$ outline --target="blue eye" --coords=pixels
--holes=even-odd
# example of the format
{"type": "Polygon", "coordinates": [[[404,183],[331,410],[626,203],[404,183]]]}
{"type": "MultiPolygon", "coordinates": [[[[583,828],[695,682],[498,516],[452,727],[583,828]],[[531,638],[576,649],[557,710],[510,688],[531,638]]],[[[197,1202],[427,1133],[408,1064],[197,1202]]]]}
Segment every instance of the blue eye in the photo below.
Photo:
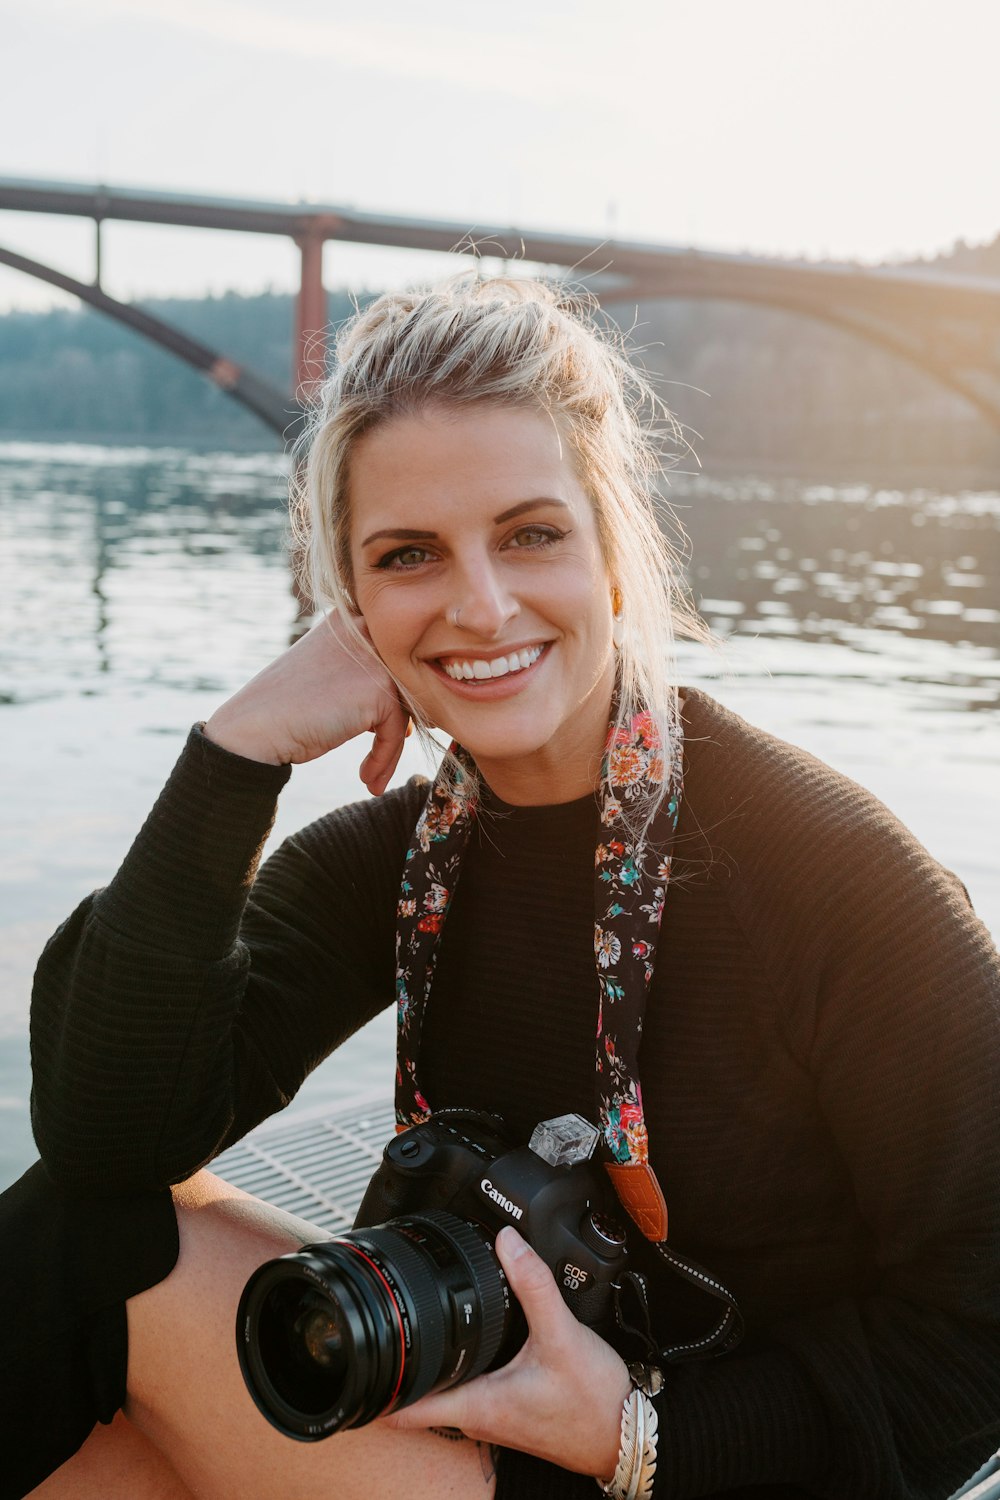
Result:
{"type": "Polygon", "coordinates": [[[390,552],[380,559],[376,566],[381,569],[390,570],[407,570],[417,567],[427,559],[430,555],[425,548],[413,545],[390,552]]]}

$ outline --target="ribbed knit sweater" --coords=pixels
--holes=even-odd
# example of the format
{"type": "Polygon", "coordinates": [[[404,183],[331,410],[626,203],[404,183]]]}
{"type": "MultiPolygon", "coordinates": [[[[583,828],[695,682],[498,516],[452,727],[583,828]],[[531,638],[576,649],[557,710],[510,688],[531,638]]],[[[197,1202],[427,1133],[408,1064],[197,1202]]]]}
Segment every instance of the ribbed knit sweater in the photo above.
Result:
{"type": "MultiPolygon", "coordinates": [[[[1000,1144],[996,1076],[1000,1037],[1000,963],[963,890],[878,801],[848,780],[692,691],[685,696],[685,783],[676,854],[639,1058],[653,1162],[669,1206],[671,1244],[707,1267],[737,1295],[748,1332],[735,1354],[670,1369],[663,1398],[656,1495],[684,1500],[760,1487],[839,1500],[942,1500],[1000,1443],[1000,1144]]],[[[196,731],[113,883],[83,904],[54,936],[39,965],[32,1021],[35,1132],[49,1174],[73,1194],[136,1194],[183,1179],[288,1100],[318,1061],[393,999],[395,908],[405,850],[427,789],[418,783],[327,815],[288,840],[255,872],[287,770],[228,754],[196,731]]],[[[519,1134],[558,1112],[594,1110],[593,854],[598,834],[594,798],[556,807],[491,809],[473,834],[443,938],[420,1060],[429,1102],[498,1110],[519,1134]]],[[[713,1307],[651,1263],[657,1321],[665,1339],[711,1324],[713,1307]]],[[[536,1463],[524,1464],[522,1494],[576,1494],[577,1481],[536,1463]]]]}

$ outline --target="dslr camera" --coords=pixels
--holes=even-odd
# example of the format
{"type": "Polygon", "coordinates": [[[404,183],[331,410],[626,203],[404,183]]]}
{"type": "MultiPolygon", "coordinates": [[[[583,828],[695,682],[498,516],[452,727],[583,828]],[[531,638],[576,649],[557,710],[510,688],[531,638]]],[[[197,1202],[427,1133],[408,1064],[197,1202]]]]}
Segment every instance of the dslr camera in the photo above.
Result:
{"type": "Polygon", "coordinates": [[[255,1403],[272,1424],[290,1437],[309,1442],[355,1427],[508,1362],[526,1339],[526,1324],[494,1251],[495,1235],[513,1223],[550,1268],[573,1314],[614,1343],[619,1326],[618,1299],[627,1259],[626,1238],[605,1172],[589,1160],[598,1132],[579,1116],[564,1116],[536,1127],[530,1146],[512,1146],[496,1116],[450,1109],[399,1133],[387,1144],[351,1231],[265,1263],[249,1278],[237,1313],[237,1344],[242,1373],[255,1403]]]}

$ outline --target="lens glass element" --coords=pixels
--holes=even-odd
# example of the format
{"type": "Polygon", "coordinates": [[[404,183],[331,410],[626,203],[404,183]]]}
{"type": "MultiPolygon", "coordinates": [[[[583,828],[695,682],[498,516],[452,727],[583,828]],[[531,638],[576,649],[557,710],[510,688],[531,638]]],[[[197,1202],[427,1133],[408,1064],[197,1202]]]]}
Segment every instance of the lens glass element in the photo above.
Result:
{"type": "Polygon", "coordinates": [[[339,1312],[335,1305],[316,1288],[301,1280],[292,1280],[274,1287],[261,1305],[257,1331],[261,1361],[281,1402],[309,1417],[317,1417],[338,1403],[347,1370],[344,1333],[339,1312]]]}
{"type": "Polygon", "coordinates": [[[329,1308],[323,1306],[306,1308],[296,1322],[296,1332],[309,1358],[324,1369],[335,1371],[343,1367],[344,1337],[338,1321],[329,1308]]]}

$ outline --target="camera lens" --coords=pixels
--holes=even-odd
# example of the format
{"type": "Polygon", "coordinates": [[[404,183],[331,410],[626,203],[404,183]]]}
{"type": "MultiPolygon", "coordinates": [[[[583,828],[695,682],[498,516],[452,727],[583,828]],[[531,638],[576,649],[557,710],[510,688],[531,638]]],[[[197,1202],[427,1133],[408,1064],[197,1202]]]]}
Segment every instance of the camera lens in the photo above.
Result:
{"type": "Polygon", "coordinates": [[[357,1230],[265,1264],[247,1282],[237,1316],[237,1340],[241,1367],[251,1395],[264,1415],[284,1433],[308,1442],[345,1428],[361,1426],[386,1411],[408,1405],[429,1391],[453,1385],[487,1369],[497,1358],[511,1323],[511,1300],[506,1280],[483,1231],[445,1211],[403,1217],[373,1229],[357,1230]]]}
{"type": "Polygon", "coordinates": [[[316,1418],[336,1403],[347,1376],[346,1338],[340,1311],[319,1289],[305,1281],[294,1278],[274,1283],[258,1308],[258,1335],[261,1366],[267,1370],[276,1396],[283,1406],[299,1411],[306,1417],[316,1418]]]}

